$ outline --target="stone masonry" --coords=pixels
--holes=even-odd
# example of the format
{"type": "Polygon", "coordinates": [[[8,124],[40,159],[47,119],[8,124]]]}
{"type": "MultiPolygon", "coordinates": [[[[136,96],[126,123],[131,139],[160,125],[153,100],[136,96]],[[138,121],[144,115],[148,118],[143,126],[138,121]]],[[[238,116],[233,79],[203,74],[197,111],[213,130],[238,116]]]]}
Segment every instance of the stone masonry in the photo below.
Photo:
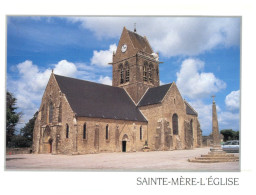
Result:
{"type": "Polygon", "coordinates": [[[190,149],[202,146],[202,133],[197,113],[182,97],[175,83],[159,86],[159,61],[156,53],[154,53],[146,37],[142,37],[135,32],[131,32],[124,27],[116,52],[113,53],[112,72],[112,86],[107,86],[71,78],[59,76],[52,73],[44,92],[35,125],[33,139],[33,153],[40,153],[65,154],[84,154],[104,152],[129,152],[142,151],[146,145],[152,151],[184,149],[190,149]],[[103,104],[106,98],[111,101],[103,104]],[[105,93],[99,93],[100,88],[105,93]],[[72,83],[79,83],[75,85],[72,87],[72,83]],[[101,100],[101,96],[107,97],[101,100]]]}

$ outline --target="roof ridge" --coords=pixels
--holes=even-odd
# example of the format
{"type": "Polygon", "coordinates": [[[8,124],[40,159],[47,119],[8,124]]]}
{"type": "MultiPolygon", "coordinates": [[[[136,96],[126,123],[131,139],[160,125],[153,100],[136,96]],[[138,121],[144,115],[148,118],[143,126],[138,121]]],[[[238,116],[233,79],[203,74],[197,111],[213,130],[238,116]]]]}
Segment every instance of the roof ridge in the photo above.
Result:
{"type": "Polygon", "coordinates": [[[114,86],[101,83],[98,83],[93,81],[85,80],[77,78],[69,77],[61,75],[54,74],[54,76],[64,77],[64,78],[77,80],[90,83],[101,85],[109,87],[112,87],[122,89],[119,87],[114,86]]]}
{"type": "Polygon", "coordinates": [[[168,84],[160,85],[155,87],[149,88],[151,89],[161,87],[169,85],[172,85],[172,83],[166,83],[168,84]]]}

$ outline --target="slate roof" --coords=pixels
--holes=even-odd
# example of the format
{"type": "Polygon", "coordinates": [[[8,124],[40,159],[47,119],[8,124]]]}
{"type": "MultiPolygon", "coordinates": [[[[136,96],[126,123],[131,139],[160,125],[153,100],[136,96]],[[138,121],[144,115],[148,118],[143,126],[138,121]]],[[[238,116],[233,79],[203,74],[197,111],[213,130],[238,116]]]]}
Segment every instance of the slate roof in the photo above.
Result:
{"type": "Polygon", "coordinates": [[[134,32],[127,30],[131,40],[135,48],[136,48],[140,51],[143,51],[149,53],[149,54],[153,53],[153,51],[151,47],[146,39],[147,38],[145,38],[134,32]]]}
{"type": "Polygon", "coordinates": [[[117,87],[110,86],[91,82],[72,78],[56,75],[54,75],[56,79],[61,91],[65,94],[70,105],[74,112],[79,116],[98,118],[104,118],[122,120],[136,121],[147,122],[147,121],[131,99],[130,98],[124,89],[117,87]]]}
{"type": "Polygon", "coordinates": [[[198,116],[198,115],[192,108],[188,103],[189,102],[184,101],[186,106],[186,114],[191,115],[193,115],[198,116]]]}
{"type": "Polygon", "coordinates": [[[142,98],[138,104],[138,106],[145,106],[155,104],[161,103],[162,100],[169,89],[171,87],[172,83],[171,83],[169,84],[168,84],[152,88],[149,88],[146,93],[142,98]]]}

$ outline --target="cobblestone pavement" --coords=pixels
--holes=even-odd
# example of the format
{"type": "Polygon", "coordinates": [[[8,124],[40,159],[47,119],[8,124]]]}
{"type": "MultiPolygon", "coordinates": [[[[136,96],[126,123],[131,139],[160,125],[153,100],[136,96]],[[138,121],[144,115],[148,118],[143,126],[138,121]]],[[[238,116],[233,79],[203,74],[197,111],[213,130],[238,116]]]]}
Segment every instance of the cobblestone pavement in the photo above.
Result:
{"type": "Polygon", "coordinates": [[[122,153],[104,153],[80,155],[62,155],[40,154],[28,154],[6,155],[6,170],[44,170],[81,171],[240,171],[240,162],[208,163],[192,163],[187,161],[190,158],[198,157],[202,154],[206,154],[209,152],[209,148],[197,148],[192,150],[156,151],[158,152],[144,152],[122,153]]]}

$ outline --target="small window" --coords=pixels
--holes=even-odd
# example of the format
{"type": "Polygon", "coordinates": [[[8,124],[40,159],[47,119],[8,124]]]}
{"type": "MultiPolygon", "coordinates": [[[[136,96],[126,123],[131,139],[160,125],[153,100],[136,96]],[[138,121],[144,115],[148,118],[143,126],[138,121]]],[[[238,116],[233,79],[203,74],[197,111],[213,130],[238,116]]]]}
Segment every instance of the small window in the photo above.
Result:
{"type": "Polygon", "coordinates": [[[146,60],[144,63],[143,70],[143,81],[147,81],[147,68],[148,64],[146,60]]]}
{"type": "Polygon", "coordinates": [[[109,127],[110,126],[106,125],[106,140],[110,139],[109,138],[109,127]]]}
{"type": "Polygon", "coordinates": [[[140,126],[140,140],[142,140],[142,126],[140,126]]]}
{"type": "Polygon", "coordinates": [[[70,125],[66,124],[66,138],[69,138],[69,126],[70,125]]]}
{"type": "Polygon", "coordinates": [[[45,111],[44,106],[43,104],[41,111],[41,121],[44,121],[45,119],[45,111]]]}
{"type": "Polygon", "coordinates": [[[86,122],[83,126],[83,139],[86,139],[86,122]]]}

